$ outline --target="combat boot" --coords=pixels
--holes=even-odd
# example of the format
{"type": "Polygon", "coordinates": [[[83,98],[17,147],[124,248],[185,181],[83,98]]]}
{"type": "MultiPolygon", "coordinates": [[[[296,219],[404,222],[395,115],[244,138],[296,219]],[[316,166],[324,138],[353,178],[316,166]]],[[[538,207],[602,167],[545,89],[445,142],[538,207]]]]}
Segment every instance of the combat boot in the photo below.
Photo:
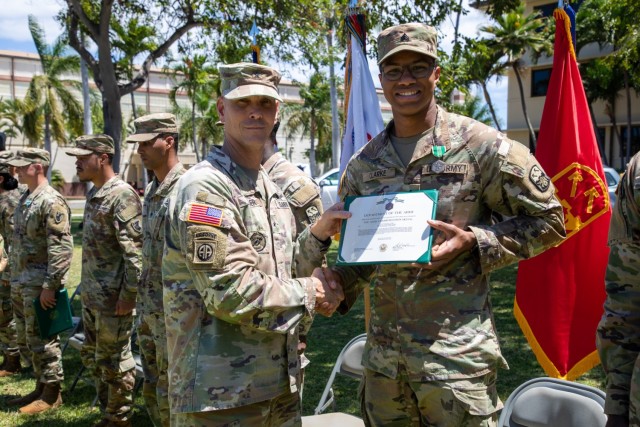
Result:
{"type": "Polygon", "coordinates": [[[44,390],[38,399],[19,409],[20,413],[31,415],[41,413],[58,407],[62,404],[61,391],[61,387],[60,383],[49,383],[44,385],[44,390]]]}
{"type": "Polygon", "coordinates": [[[19,373],[21,370],[20,357],[19,355],[13,356],[5,355],[4,363],[0,368],[0,377],[5,377],[13,375],[19,373]]]}
{"type": "Polygon", "coordinates": [[[36,384],[36,388],[34,391],[23,397],[18,397],[7,401],[7,404],[11,406],[17,406],[17,405],[21,406],[26,405],[34,401],[39,398],[43,391],[45,386],[45,384],[38,381],[36,384]]]}

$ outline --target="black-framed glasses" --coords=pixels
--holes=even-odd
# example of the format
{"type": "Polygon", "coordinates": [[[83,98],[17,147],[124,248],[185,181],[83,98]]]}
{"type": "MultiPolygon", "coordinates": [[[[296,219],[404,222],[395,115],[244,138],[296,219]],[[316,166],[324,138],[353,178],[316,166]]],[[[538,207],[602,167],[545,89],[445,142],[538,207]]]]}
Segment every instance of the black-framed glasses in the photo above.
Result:
{"type": "Polygon", "coordinates": [[[382,68],[382,73],[385,78],[390,81],[396,81],[401,79],[405,71],[409,71],[410,75],[415,79],[429,77],[437,65],[433,64],[420,62],[405,66],[395,65],[389,65],[382,68]]]}

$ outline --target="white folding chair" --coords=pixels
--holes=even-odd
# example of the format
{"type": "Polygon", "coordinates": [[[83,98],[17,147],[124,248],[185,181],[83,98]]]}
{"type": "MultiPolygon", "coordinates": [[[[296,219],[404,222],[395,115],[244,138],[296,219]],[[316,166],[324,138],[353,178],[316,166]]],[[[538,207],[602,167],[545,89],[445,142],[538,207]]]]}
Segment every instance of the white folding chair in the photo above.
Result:
{"type": "Polygon", "coordinates": [[[498,422],[498,427],[542,427],[546,426],[569,427],[604,427],[607,421],[604,411],[605,393],[597,388],[574,382],[544,377],[532,379],[524,383],[511,393],[505,404],[498,422]]]}
{"type": "Polygon", "coordinates": [[[337,412],[323,413],[330,405],[335,404],[335,395],[332,386],[337,374],[341,374],[356,379],[361,379],[363,371],[362,360],[362,356],[366,339],[366,334],[361,334],[348,342],[337,357],[335,364],[318,404],[314,411],[315,415],[303,417],[302,422],[303,427],[329,427],[333,426],[346,427],[357,427],[364,426],[363,421],[359,418],[348,414],[337,412]]]}

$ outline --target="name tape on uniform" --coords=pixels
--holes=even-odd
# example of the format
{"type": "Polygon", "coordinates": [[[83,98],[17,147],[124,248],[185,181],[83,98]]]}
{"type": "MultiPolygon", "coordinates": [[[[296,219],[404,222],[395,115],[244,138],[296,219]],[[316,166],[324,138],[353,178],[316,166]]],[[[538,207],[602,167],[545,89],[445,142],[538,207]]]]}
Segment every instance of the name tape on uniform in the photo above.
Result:
{"type": "Polygon", "coordinates": [[[434,168],[432,164],[425,165],[422,169],[422,174],[466,174],[468,170],[468,164],[462,163],[445,163],[440,161],[438,164],[439,167],[434,168]]]}

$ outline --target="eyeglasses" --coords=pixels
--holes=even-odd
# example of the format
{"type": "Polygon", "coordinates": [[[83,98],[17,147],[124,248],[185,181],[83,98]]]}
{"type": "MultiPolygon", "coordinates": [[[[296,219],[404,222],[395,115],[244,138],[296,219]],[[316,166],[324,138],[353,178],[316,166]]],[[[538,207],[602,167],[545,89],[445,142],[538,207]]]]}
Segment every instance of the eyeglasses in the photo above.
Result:
{"type": "Polygon", "coordinates": [[[382,73],[385,78],[390,81],[396,81],[401,79],[405,71],[409,71],[410,75],[415,79],[428,77],[433,71],[436,66],[435,64],[424,63],[416,63],[405,66],[393,65],[387,66],[382,69],[382,73]]]}

